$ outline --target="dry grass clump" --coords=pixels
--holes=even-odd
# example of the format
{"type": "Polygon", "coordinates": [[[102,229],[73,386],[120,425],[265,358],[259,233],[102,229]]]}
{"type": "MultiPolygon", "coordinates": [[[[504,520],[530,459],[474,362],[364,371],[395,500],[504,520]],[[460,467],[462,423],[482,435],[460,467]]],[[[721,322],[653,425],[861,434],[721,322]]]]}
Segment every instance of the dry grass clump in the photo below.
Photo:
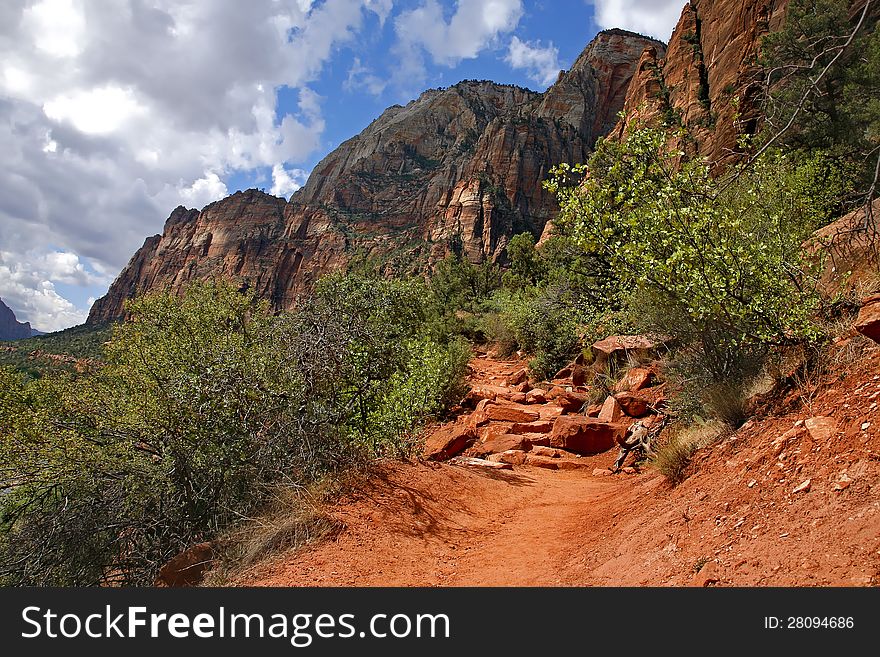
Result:
{"type": "Polygon", "coordinates": [[[685,480],[687,468],[695,452],[699,449],[711,444],[730,432],[730,426],[722,420],[714,420],[706,422],[698,422],[686,428],[671,432],[668,438],[655,452],[652,464],[673,486],[685,480]]]}

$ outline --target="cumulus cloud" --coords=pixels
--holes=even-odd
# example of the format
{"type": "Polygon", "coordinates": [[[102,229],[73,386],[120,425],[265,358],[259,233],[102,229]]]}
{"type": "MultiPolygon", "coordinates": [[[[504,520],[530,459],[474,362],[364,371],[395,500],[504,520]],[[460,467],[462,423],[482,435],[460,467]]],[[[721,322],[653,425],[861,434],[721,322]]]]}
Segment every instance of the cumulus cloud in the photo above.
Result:
{"type": "Polygon", "coordinates": [[[320,97],[309,88],[337,47],[354,39],[368,12],[385,22],[392,9],[392,0],[212,0],[108,0],[99,3],[80,0],[41,0],[4,3],[0,11],[0,151],[5,155],[0,174],[0,242],[5,250],[0,293],[18,313],[33,313],[35,325],[46,331],[84,318],[87,308],[76,308],[58,294],[58,283],[97,286],[96,280],[52,266],[53,246],[83,262],[94,263],[90,270],[114,276],[148,235],[159,232],[170,209],[180,204],[198,208],[227,194],[224,177],[236,172],[273,168],[273,184],[286,192],[300,182],[296,167],[320,147],[324,126],[320,97]],[[278,93],[283,87],[299,93],[299,107],[281,117],[278,113],[278,93]],[[49,320],[53,307],[60,319],[49,320]]]}
{"type": "Polygon", "coordinates": [[[398,39],[397,52],[401,60],[397,78],[411,83],[423,81],[425,74],[423,53],[427,53],[437,65],[454,66],[464,59],[475,58],[484,49],[494,44],[501,35],[511,32],[517,25],[523,13],[522,0],[457,0],[455,10],[447,22],[442,7],[436,0],[425,0],[414,9],[401,12],[395,19],[395,29],[398,39]]]}
{"type": "Polygon", "coordinates": [[[276,164],[272,169],[272,176],[273,184],[270,193],[276,196],[287,198],[304,185],[308,177],[308,172],[301,169],[287,169],[281,164],[276,164]]]}
{"type": "Polygon", "coordinates": [[[681,14],[686,0],[587,0],[594,5],[596,22],[603,28],[622,28],[657,38],[667,42],[681,14]]]}
{"type": "Polygon", "coordinates": [[[541,46],[540,42],[525,42],[514,36],[511,41],[505,60],[511,67],[525,71],[528,77],[544,87],[551,85],[557,78],[562,67],[559,62],[559,50],[551,43],[545,47],[541,46]]]}
{"type": "Polygon", "coordinates": [[[55,282],[71,285],[105,285],[110,283],[102,276],[89,271],[76,254],[60,251],[55,251],[43,254],[30,253],[24,254],[14,254],[8,251],[0,251],[0,298],[15,311],[18,321],[29,321],[33,328],[44,331],[55,331],[84,321],[88,312],[76,306],[57,292],[55,282]]]}

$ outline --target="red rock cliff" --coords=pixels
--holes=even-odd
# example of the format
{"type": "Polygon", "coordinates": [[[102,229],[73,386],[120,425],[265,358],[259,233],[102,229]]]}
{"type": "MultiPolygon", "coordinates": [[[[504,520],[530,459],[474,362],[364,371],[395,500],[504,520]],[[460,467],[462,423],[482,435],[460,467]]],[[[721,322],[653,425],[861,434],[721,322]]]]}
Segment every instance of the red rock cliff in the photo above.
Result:
{"type": "Polygon", "coordinates": [[[759,110],[757,100],[761,79],[757,60],[761,38],[770,31],[778,29],[784,21],[787,0],[690,0],[683,9],[681,17],[673,33],[666,53],[648,50],[642,56],[625,102],[625,121],[618,125],[614,134],[622,135],[626,122],[637,116],[648,118],[660,115],[677,117],[693,138],[696,152],[708,158],[710,162],[722,164],[734,156],[739,136],[753,133],[759,125],[759,110]]]}
{"type": "Polygon", "coordinates": [[[511,235],[528,230],[538,236],[557,208],[541,185],[552,165],[585,160],[598,137],[607,134],[614,126],[641,53],[649,46],[662,57],[663,43],[616,29],[600,33],[573,65],[543,94],[490,82],[466,81],[446,89],[428,91],[407,105],[389,108],[359,135],[341,145],[316,166],[305,186],[287,202],[254,190],[239,192],[200,211],[177,208],[169,218],[162,234],[147,239],[105,295],[94,304],[88,322],[103,322],[122,316],[124,300],[153,289],[181,290],[190,280],[214,277],[232,278],[244,282],[279,308],[290,307],[296,295],[325,273],[341,267],[356,256],[373,256],[385,262],[388,272],[421,271],[446,252],[450,239],[457,236],[472,261],[501,260],[511,235]]]}

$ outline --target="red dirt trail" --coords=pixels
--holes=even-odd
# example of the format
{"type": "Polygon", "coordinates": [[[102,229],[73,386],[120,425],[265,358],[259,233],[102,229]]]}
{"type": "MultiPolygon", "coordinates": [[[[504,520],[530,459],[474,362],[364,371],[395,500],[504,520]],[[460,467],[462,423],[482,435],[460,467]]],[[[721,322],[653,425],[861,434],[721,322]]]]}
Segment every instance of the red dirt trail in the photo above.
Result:
{"type": "MultiPolygon", "coordinates": [[[[865,355],[828,377],[809,398],[793,393],[770,416],[753,419],[731,438],[698,451],[685,482],[673,488],[654,470],[600,477],[591,475],[594,468],[609,468],[617,454],[612,452],[584,458],[584,469],[560,471],[523,466],[504,471],[435,463],[383,462],[367,485],[325,510],[344,528],[332,539],[273,557],[240,576],[236,584],[248,586],[708,586],[877,585],[880,578],[880,348],[868,348],[865,355]],[[781,452],[773,440],[812,416],[833,416],[838,428],[829,437],[816,439],[807,434],[790,439],[781,452]],[[793,492],[808,479],[810,490],[793,492]]],[[[472,365],[472,383],[496,385],[523,364],[477,359],[472,365]]]]}

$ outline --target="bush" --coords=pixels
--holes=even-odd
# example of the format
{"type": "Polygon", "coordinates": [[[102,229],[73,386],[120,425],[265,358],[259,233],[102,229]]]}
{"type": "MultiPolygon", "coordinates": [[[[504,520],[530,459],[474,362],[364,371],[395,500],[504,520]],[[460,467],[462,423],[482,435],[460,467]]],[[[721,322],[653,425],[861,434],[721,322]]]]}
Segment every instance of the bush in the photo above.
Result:
{"type": "Polygon", "coordinates": [[[423,284],[340,276],[326,279],[295,312],[274,316],[251,296],[224,284],[193,284],[183,297],[157,293],[129,304],[130,321],[115,327],[104,367],[99,373],[74,379],[63,374],[28,382],[9,370],[0,373],[0,476],[10,491],[0,499],[0,577],[3,583],[36,585],[151,584],[159,566],[181,550],[256,512],[283,487],[300,487],[377,455],[409,453],[415,446],[413,435],[422,422],[458,401],[469,352],[459,341],[442,343],[422,335],[426,293],[423,284]]]}
{"type": "Polygon", "coordinates": [[[559,196],[563,218],[577,244],[600,264],[614,292],[608,298],[609,308],[635,316],[653,319],[653,331],[677,337],[700,355],[699,360],[712,380],[723,381],[738,374],[744,354],[750,355],[772,346],[814,339],[818,332],[811,319],[817,306],[814,278],[800,250],[803,239],[831,216],[841,180],[830,163],[819,156],[799,165],[781,154],[768,153],[750,168],[732,172],[726,181],[715,181],[702,160],[683,161],[677,168],[672,163],[684,153],[667,151],[668,134],[664,130],[634,126],[624,142],[602,141],[587,167],[559,167],[547,186],[559,196]],[[588,173],[578,185],[567,184],[573,175],[588,173]]]}

